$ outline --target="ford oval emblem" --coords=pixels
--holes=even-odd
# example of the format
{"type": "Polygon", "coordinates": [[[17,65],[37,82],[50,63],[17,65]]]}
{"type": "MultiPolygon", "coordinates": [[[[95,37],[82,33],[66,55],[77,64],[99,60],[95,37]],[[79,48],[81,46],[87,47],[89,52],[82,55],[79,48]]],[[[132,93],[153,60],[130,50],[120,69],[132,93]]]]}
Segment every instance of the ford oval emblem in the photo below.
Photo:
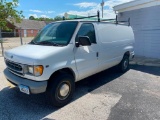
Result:
{"type": "Polygon", "coordinates": [[[11,57],[12,60],[13,56],[13,54],[11,57]]]}

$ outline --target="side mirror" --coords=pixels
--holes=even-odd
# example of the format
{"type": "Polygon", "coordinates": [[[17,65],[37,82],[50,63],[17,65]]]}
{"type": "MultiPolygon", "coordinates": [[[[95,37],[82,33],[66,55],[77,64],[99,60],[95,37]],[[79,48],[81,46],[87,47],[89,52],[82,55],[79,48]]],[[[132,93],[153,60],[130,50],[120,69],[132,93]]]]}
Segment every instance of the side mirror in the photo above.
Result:
{"type": "Polygon", "coordinates": [[[84,46],[91,46],[91,43],[89,37],[85,36],[80,36],[82,37],[78,37],[79,42],[76,42],[76,47],[79,47],[79,45],[84,46]]]}

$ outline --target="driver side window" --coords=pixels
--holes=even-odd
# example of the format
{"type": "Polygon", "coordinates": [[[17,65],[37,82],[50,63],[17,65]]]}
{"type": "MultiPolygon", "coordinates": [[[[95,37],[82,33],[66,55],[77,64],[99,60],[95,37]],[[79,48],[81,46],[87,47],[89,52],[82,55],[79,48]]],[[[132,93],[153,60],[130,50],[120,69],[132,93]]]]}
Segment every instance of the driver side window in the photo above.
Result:
{"type": "Polygon", "coordinates": [[[77,34],[76,38],[76,42],[78,42],[78,37],[83,36],[88,36],[90,38],[90,42],[96,44],[95,30],[93,24],[89,23],[85,23],[83,24],[82,24],[77,34]]]}

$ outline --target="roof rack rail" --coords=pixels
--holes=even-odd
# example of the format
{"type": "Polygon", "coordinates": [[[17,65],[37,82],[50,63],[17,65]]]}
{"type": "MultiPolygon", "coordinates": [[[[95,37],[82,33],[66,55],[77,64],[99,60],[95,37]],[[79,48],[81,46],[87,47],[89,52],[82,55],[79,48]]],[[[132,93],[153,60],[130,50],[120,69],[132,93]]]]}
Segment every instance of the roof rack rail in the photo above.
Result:
{"type": "MultiPolygon", "coordinates": [[[[85,17],[73,18],[74,19],[82,19],[89,18],[93,18],[97,17],[98,22],[105,21],[111,22],[117,24],[124,23],[128,22],[128,26],[130,26],[130,18],[128,18],[128,21],[118,21],[118,17],[116,14],[116,19],[102,19],[101,21],[100,16],[100,11],[97,11],[97,15],[96,15],[85,17]]],[[[65,18],[63,15],[63,20],[65,20],[65,18]]]]}
{"type": "Polygon", "coordinates": [[[76,18],[73,19],[81,19],[90,18],[97,17],[97,15],[93,16],[84,17],[76,18]]]}

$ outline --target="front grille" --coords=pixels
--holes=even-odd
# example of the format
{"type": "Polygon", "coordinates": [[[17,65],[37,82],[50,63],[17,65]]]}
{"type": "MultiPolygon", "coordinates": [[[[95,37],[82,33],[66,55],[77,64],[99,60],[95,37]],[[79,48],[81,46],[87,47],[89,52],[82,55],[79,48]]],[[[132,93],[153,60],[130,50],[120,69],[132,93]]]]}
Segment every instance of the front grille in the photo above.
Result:
{"type": "Polygon", "coordinates": [[[9,68],[8,68],[10,72],[14,73],[15,74],[23,76],[24,74],[21,72],[17,72],[9,68]]]}
{"type": "Polygon", "coordinates": [[[16,71],[22,71],[22,66],[16,63],[14,63],[10,61],[6,61],[6,63],[7,67],[8,67],[16,71]]]}
{"type": "Polygon", "coordinates": [[[19,64],[11,61],[5,60],[7,66],[9,70],[10,70],[15,73],[22,75],[23,75],[23,70],[22,65],[19,64]]]}

